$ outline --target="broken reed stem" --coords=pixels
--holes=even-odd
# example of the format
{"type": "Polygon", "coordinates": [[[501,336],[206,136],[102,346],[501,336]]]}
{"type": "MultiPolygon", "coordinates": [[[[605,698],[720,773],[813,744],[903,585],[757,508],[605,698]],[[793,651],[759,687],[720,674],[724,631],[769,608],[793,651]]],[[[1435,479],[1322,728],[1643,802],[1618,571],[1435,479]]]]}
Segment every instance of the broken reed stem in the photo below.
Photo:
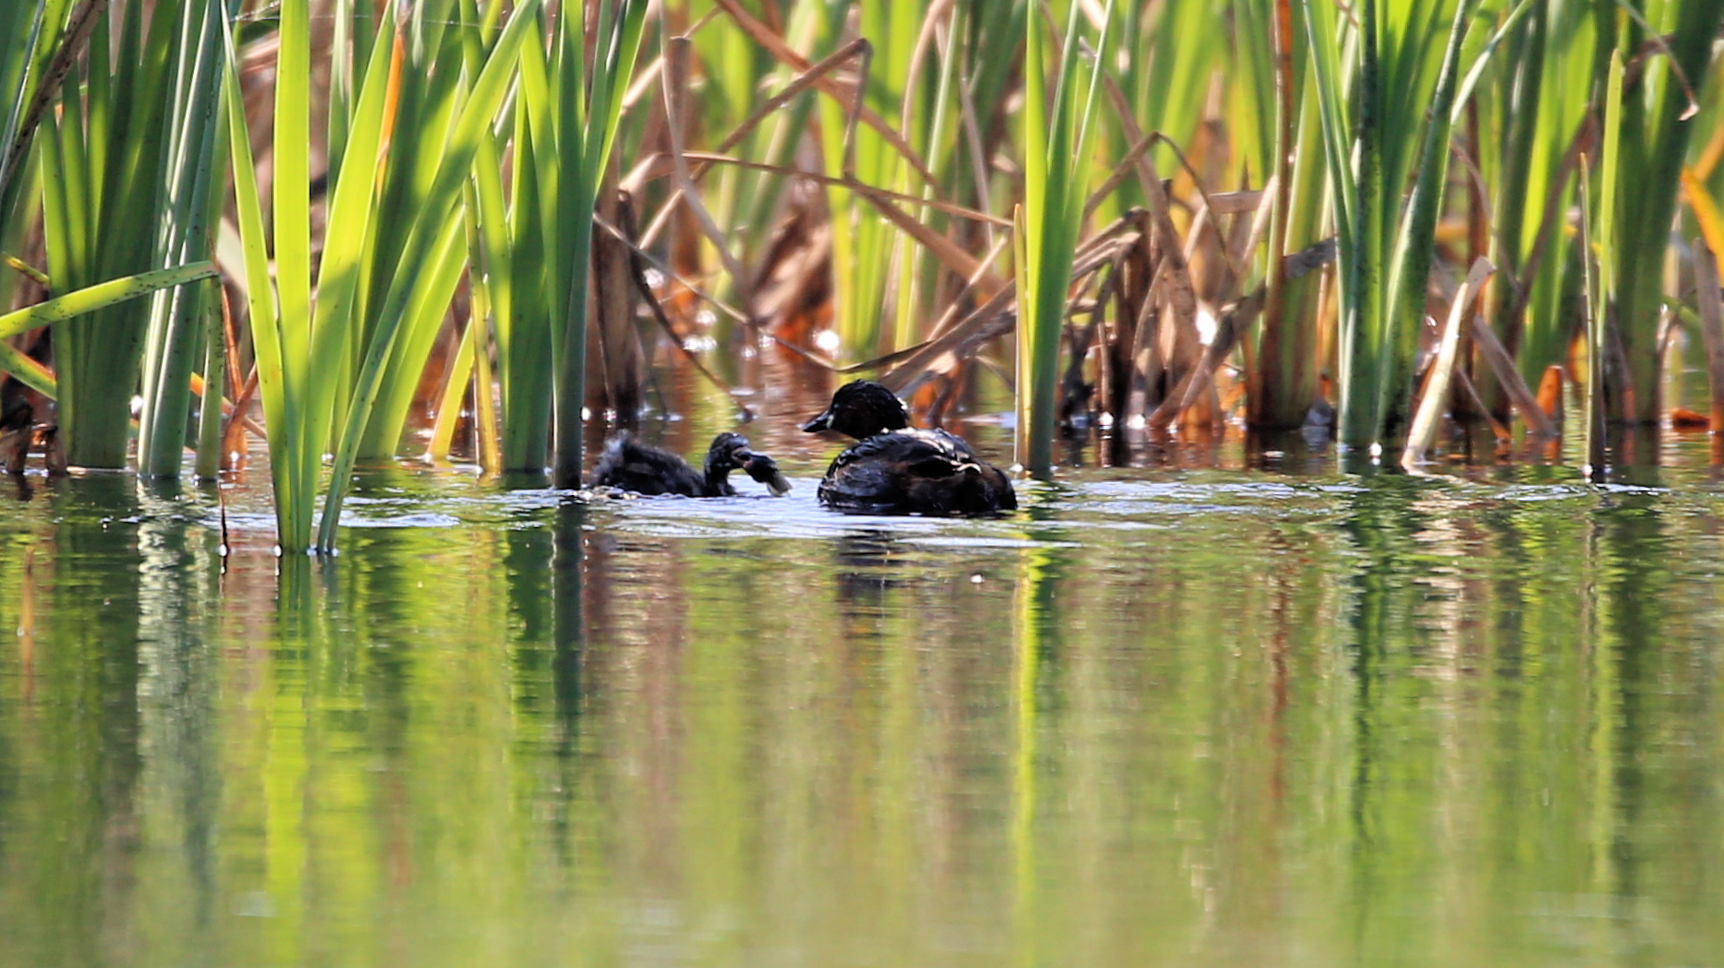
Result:
{"type": "Polygon", "coordinates": [[[1557,437],[1557,428],[1550,414],[1540,405],[1538,397],[1530,390],[1515,365],[1512,357],[1483,318],[1475,316],[1472,321],[1472,334],[1475,348],[1509,396],[1513,405],[1527,424],[1530,434],[1543,438],[1557,437]]]}
{"type": "Polygon", "coordinates": [[[1405,469],[1412,470],[1420,464],[1433,444],[1444,413],[1451,399],[1450,388],[1456,368],[1465,319],[1474,314],[1474,304],[1485,283],[1495,273],[1495,267],[1481,255],[1474,263],[1461,290],[1455,295],[1446,324],[1442,333],[1439,351],[1426,380],[1425,385],[1400,462],[1405,469]]]}
{"type": "Polygon", "coordinates": [[[753,321],[753,300],[747,273],[732,251],[724,233],[713,219],[693,181],[683,143],[685,109],[688,103],[687,93],[692,45],[685,37],[666,39],[664,59],[664,103],[667,116],[674,176],[677,191],[717,253],[727,273],[731,276],[733,291],[744,313],[753,321]]]}

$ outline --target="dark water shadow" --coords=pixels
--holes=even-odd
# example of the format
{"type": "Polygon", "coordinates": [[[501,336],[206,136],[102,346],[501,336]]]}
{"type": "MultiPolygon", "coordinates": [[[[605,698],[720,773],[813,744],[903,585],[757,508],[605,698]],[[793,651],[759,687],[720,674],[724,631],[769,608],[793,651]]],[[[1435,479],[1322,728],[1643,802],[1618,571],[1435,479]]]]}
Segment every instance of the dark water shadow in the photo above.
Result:
{"type": "Polygon", "coordinates": [[[865,529],[837,537],[832,543],[837,602],[847,628],[861,631],[865,635],[878,637],[878,624],[887,613],[887,605],[892,591],[901,584],[901,560],[894,557],[903,550],[892,532],[884,529],[865,529]]]}

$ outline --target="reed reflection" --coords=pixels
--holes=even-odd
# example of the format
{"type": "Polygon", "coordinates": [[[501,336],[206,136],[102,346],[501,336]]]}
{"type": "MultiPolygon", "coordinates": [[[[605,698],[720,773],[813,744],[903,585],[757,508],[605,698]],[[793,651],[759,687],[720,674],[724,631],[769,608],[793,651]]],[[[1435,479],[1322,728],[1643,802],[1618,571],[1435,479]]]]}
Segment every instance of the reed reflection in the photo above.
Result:
{"type": "Polygon", "coordinates": [[[221,739],[216,711],[221,680],[215,657],[221,611],[219,533],[203,523],[204,491],[183,491],[178,481],[142,481],[137,536],[140,566],[138,575],[141,744],[150,751],[145,761],[145,793],[163,839],[177,846],[169,865],[180,869],[191,888],[191,901],[157,913],[195,937],[207,932],[219,914],[217,852],[221,779],[217,754],[221,739]]]}
{"type": "Polygon", "coordinates": [[[1720,548],[1714,496],[1574,486],[1536,478],[1454,483],[1385,474],[1328,483],[1078,481],[1009,520],[866,522],[829,538],[765,534],[724,516],[688,534],[629,510],[508,498],[448,525],[450,502],[374,489],[333,562],[242,553],[219,578],[204,495],[139,492],[86,499],[87,479],[43,486],[35,504],[0,524],[0,629],[30,601],[35,649],[0,645],[0,966],[48,963],[511,963],[732,962],[783,950],[810,964],[853,961],[856,950],[936,966],[1025,960],[1101,964],[1375,963],[1417,950],[1444,964],[1558,963],[1579,950],[1640,950],[1651,960],[1701,964],[1724,943],[1715,915],[1724,808],[1710,788],[1724,766],[1717,724],[1720,548]],[[394,527],[390,515],[435,515],[436,526],[394,527]],[[28,583],[16,548],[40,549],[28,583]]]}
{"type": "MultiPolygon", "coordinates": [[[[1724,822],[1724,808],[1715,797],[1700,795],[1724,767],[1716,727],[1716,680],[1696,672],[1715,666],[1715,649],[1703,643],[1717,635],[1699,612],[1667,606],[1680,571],[1692,558],[1686,527],[1696,525],[1703,541],[1707,523],[1699,519],[1673,519],[1657,496],[1649,493],[1608,494],[1599,504],[1592,529],[1597,587],[1592,672],[1598,694],[1595,729],[1598,774],[1609,799],[1594,806],[1597,832],[1593,862],[1610,887],[1613,909],[1624,924],[1638,926],[1648,897],[1685,920],[1700,915],[1696,897],[1707,890],[1690,865],[1671,865],[1672,855],[1706,842],[1707,832],[1724,822]],[[1690,797],[1691,809],[1671,810],[1672,801],[1690,797]]],[[[1713,919],[1692,939],[1695,956],[1724,944],[1724,929],[1713,919]]],[[[1640,943],[1637,929],[1623,943],[1640,943]]]]}
{"type": "Polygon", "coordinates": [[[32,699],[27,718],[5,730],[24,744],[19,776],[0,786],[1,894],[17,901],[0,905],[0,935],[21,963],[88,964],[104,962],[133,942],[137,927],[126,915],[135,898],[141,842],[139,791],[143,772],[139,693],[140,556],[137,549],[138,490],[129,474],[94,474],[55,482],[48,491],[52,520],[44,525],[32,571],[37,598],[32,699]]]}

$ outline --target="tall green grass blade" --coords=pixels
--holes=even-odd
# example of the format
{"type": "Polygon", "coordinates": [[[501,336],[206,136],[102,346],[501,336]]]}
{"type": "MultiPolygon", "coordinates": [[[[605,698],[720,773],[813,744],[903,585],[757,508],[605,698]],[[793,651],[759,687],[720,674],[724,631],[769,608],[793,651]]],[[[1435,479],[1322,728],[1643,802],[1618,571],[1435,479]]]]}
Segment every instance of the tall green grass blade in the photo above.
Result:
{"type": "Polygon", "coordinates": [[[447,225],[460,226],[455,212],[479,149],[515,75],[520,48],[537,22],[537,0],[528,0],[514,10],[479,76],[475,79],[440,162],[424,208],[416,214],[415,225],[399,257],[392,283],[377,319],[335,449],[335,459],[318,535],[318,548],[325,552],[333,551],[340,511],[363,434],[382,388],[381,377],[410,304],[426,276],[426,267],[447,225]]]}
{"type": "MultiPolygon", "coordinates": [[[[836,292],[835,316],[840,345],[847,356],[867,358],[889,349],[889,337],[903,325],[896,316],[909,305],[893,295],[908,296],[909,279],[893,270],[900,233],[862,198],[847,188],[832,186],[827,189],[829,207],[845,230],[833,234],[833,263],[836,292]]],[[[888,4],[859,4],[856,9],[860,33],[871,45],[866,59],[867,75],[859,95],[864,105],[901,129],[904,97],[923,4],[903,2],[888,4]]],[[[880,133],[860,124],[850,134],[850,113],[829,98],[820,101],[821,144],[828,175],[841,175],[849,162],[858,182],[898,190],[910,188],[901,155],[880,133]]],[[[845,5],[827,5],[820,42],[824,47],[837,48],[849,38],[845,5]]]]}
{"type": "Polygon", "coordinates": [[[560,109],[556,151],[559,206],[557,226],[560,245],[550,247],[560,255],[553,293],[561,310],[555,338],[556,408],[553,483],[559,487],[577,487],[581,480],[587,331],[594,201],[615,140],[622,108],[621,89],[633,75],[648,6],[644,0],[620,0],[620,13],[610,0],[600,0],[595,63],[589,80],[583,68],[584,5],[580,20],[565,15],[559,31],[558,66],[554,73],[560,109]]]}
{"type": "Polygon", "coordinates": [[[1356,220],[1352,255],[1343,252],[1342,258],[1350,263],[1341,283],[1353,282],[1356,307],[1351,330],[1343,326],[1339,427],[1340,441],[1351,446],[1369,446],[1375,443],[1381,423],[1383,375],[1380,368],[1384,357],[1383,320],[1385,314],[1383,286],[1385,226],[1393,216],[1385,211],[1384,184],[1394,185],[1398,196],[1399,183],[1385,173],[1384,144],[1395,137],[1383,131],[1382,107],[1385,70],[1381,62],[1376,0],[1363,0],[1360,6],[1359,59],[1356,70],[1357,143],[1340,156],[1344,159],[1353,157],[1356,149],[1358,160],[1356,220]]]}
{"type": "MultiPolygon", "coordinates": [[[[183,8],[172,137],[165,166],[165,220],[159,245],[169,263],[210,258],[213,252],[216,196],[213,172],[219,120],[222,3],[188,4],[183,8]]],[[[175,476],[179,473],[190,405],[190,379],[207,319],[208,288],[202,286],[176,290],[155,299],[146,349],[138,448],[139,471],[147,475],[175,476]]]]}
{"type": "Polygon", "coordinates": [[[284,357],[291,360],[304,359],[310,348],[311,327],[291,323],[311,318],[310,138],[310,23],[309,0],[283,0],[280,6],[279,48],[275,88],[271,225],[274,239],[275,277],[281,317],[284,357]]]}
{"type": "MultiPolygon", "coordinates": [[[[22,176],[31,156],[28,149],[33,138],[29,113],[37,98],[50,59],[59,46],[66,24],[70,0],[43,0],[37,4],[19,3],[0,5],[0,93],[11,94],[9,105],[0,116],[5,121],[0,126],[0,237],[20,222],[28,183],[22,176]]],[[[10,285],[0,281],[0,297],[10,296],[10,285]]],[[[9,305],[9,300],[0,298],[0,305],[9,305]]]]}
{"type": "MultiPolygon", "coordinates": [[[[587,170],[588,111],[584,57],[587,5],[580,3],[578,18],[567,6],[559,13],[556,53],[552,74],[557,107],[555,148],[557,211],[547,248],[556,255],[550,295],[559,321],[553,325],[556,375],[553,470],[553,485],[562,488],[578,487],[581,478],[585,401],[585,380],[590,282],[591,218],[600,172],[587,170]]],[[[603,29],[610,21],[611,0],[600,0],[598,43],[602,51],[606,41],[603,29]]]]}
{"type": "Polygon", "coordinates": [[[1616,51],[1643,62],[1638,89],[1624,98],[1620,132],[1622,159],[1615,186],[1620,209],[1613,233],[1601,238],[1616,286],[1612,291],[1616,323],[1627,362],[1630,392],[1613,399],[1613,419],[1641,423],[1660,420],[1662,364],[1660,328],[1663,316],[1665,252],[1669,249],[1680,169],[1696,124],[1685,117],[1690,101],[1675,72],[1677,65],[1688,79],[1703,77],[1714,56],[1715,42],[1724,13],[1724,0],[1650,0],[1641,7],[1646,22],[1670,39],[1664,53],[1645,52],[1650,40],[1644,28],[1607,4],[1597,16],[1617,20],[1616,51]]]}
{"type": "Polygon", "coordinates": [[[357,47],[354,41],[356,0],[333,0],[331,25],[333,31],[330,48],[329,93],[326,134],[326,170],[328,189],[332,192],[345,155],[356,97],[356,52],[370,47],[357,47]]]}
{"type": "MultiPolygon", "coordinates": [[[[204,329],[204,358],[202,370],[204,390],[200,399],[195,474],[199,480],[208,481],[217,479],[222,461],[223,431],[223,397],[226,384],[227,355],[222,314],[220,310],[221,292],[208,286],[202,302],[204,329]]],[[[233,419],[243,419],[244,414],[236,412],[233,419]]]]}
{"type": "Polygon", "coordinates": [[[358,446],[360,456],[377,457],[395,452],[418,389],[419,377],[424,369],[466,265],[465,227],[460,217],[449,218],[431,248],[425,275],[421,278],[406,307],[403,323],[381,380],[378,401],[358,446]]]}
{"type": "Polygon", "coordinates": [[[155,270],[109,281],[68,293],[22,309],[0,315],[0,340],[34,328],[67,321],[111,307],[164,289],[215,276],[218,270],[207,260],[167,269],[155,270]]]}
{"type": "MultiPolygon", "coordinates": [[[[208,160],[213,151],[215,28],[220,6],[161,0],[146,11],[141,3],[107,8],[90,22],[89,43],[81,71],[68,76],[59,89],[59,110],[43,130],[41,187],[51,276],[58,291],[73,291],[110,279],[209,257],[208,241],[192,246],[183,240],[203,234],[212,182],[208,160]]],[[[152,304],[114,305],[57,329],[53,348],[59,378],[61,431],[70,463],[96,467],[124,467],[130,435],[130,408],[152,315],[166,321],[171,306],[183,338],[155,340],[144,388],[149,406],[143,421],[147,446],[140,456],[147,468],[177,470],[198,326],[188,321],[195,311],[184,295],[160,295],[152,304]],[[154,430],[174,424],[157,448],[154,430]]],[[[98,8],[80,4],[80,15],[98,8]]]]}
{"type": "Polygon", "coordinates": [[[1273,0],[1266,14],[1270,19],[1268,48],[1274,52],[1272,158],[1275,194],[1268,241],[1267,300],[1255,368],[1249,376],[1248,421],[1252,427],[1300,427],[1318,394],[1316,357],[1317,319],[1307,296],[1308,283],[1296,285],[1287,278],[1282,257],[1310,243],[1324,202],[1316,162],[1321,147],[1315,110],[1297,110],[1299,81],[1296,69],[1294,0],[1273,0]],[[1290,247],[1289,238],[1299,240],[1290,247]]]}
{"type": "MultiPolygon", "coordinates": [[[[543,51],[535,42],[523,50],[519,106],[516,111],[515,152],[519,162],[513,166],[512,203],[509,213],[506,261],[492,257],[499,277],[507,273],[509,298],[495,301],[499,387],[502,409],[502,473],[542,475],[547,467],[553,396],[553,340],[546,296],[550,287],[546,249],[549,230],[542,211],[546,195],[539,182],[541,147],[527,118],[534,95],[529,79],[536,59],[543,79],[543,51]]],[[[487,236],[487,245],[496,245],[497,239],[487,236]]]]}
{"type": "MultiPolygon", "coordinates": [[[[1498,279],[1494,327],[1511,352],[1517,352],[1521,377],[1536,384],[1549,364],[1558,362],[1565,351],[1569,315],[1561,311],[1560,301],[1569,263],[1566,244],[1556,236],[1573,198],[1573,159],[1568,155],[1577,131],[1591,107],[1588,100],[1570,93],[1589,88],[1598,47],[1592,35],[1593,19],[1579,2],[1560,0],[1531,6],[1521,3],[1497,30],[1505,51],[1494,59],[1495,76],[1481,71],[1477,99],[1485,127],[1477,158],[1494,198],[1492,230],[1495,256],[1503,270],[1498,279]]],[[[1506,417],[1510,398],[1491,375],[1480,374],[1479,388],[1490,410],[1506,417]]]]}
{"type": "Polygon", "coordinates": [[[1059,63],[1057,84],[1050,104],[1042,77],[1044,53],[1039,20],[1033,17],[1027,22],[1025,54],[1023,260],[1019,267],[1018,406],[1018,459],[1032,475],[1051,475],[1057,408],[1058,361],[1070,275],[1082,220],[1093,139],[1092,123],[1101,64],[1106,64],[1115,6],[1108,0],[1096,49],[1098,56],[1085,77],[1079,66],[1080,5],[1072,4],[1059,63]]]}
{"type": "Polygon", "coordinates": [[[1453,20],[1427,117],[1413,187],[1397,229],[1389,266],[1387,298],[1394,300],[1381,323],[1384,329],[1378,432],[1384,440],[1405,435],[1415,390],[1415,365],[1423,323],[1425,299],[1435,248],[1435,232],[1451,154],[1450,139],[1461,54],[1475,2],[1463,0],[1455,5],[1453,20]]]}
{"type": "Polygon", "coordinates": [[[318,354],[311,296],[312,241],[310,223],[310,55],[309,0],[286,0],[281,4],[274,114],[272,206],[271,213],[276,289],[285,375],[293,386],[286,458],[293,462],[297,492],[292,499],[296,509],[294,538],[282,537],[283,552],[297,553],[304,549],[304,536],[309,534],[330,417],[325,402],[340,374],[331,356],[318,354]]]}
{"type": "MultiPolygon", "coordinates": [[[[469,72],[465,69],[463,36],[471,29],[447,30],[445,21],[454,20],[457,10],[452,0],[437,0],[414,6],[412,18],[398,30],[401,84],[390,131],[388,160],[383,172],[376,205],[381,213],[419,212],[448,200],[429,197],[469,80],[469,72]]],[[[408,243],[418,218],[373,218],[368,227],[374,237],[366,243],[359,300],[361,325],[351,329],[345,368],[350,376],[339,385],[335,413],[345,413],[351,403],[352,380],[382,322],[380,314],[394,284],[398,255],[408,243]]],[[[395,454],[402,427],[368,429],[359,457],[371,460],[387,459],[395,454]]],[[[397,367],[412,365],[392,354],[380,384],[387,393],[403,381],[417,382],[417,369],[409,375],[397,367]]]]}
{"type": "MultiPolygon", "coordinates": [[[[415,209],[445,204],[445,198],[431,198],[438,162],[448,147],[451,129],[468,94],[469,79],[480,75],[497,12],[495,5],[482,17],[468,0],[447,7],[460,14],[458,24],[420,41],[426,49],[409,67],[414,76],[431,75],[431,82],[411,97],[404,97],[391,148],[391,186],[380,201],[381,210],[392,211],[407,203],[415,209]],[[428,49],[436,36],[436,51],[428,49]]],[[[419,380],[443,325],[446,309],[460,279],[466,249],[456,244],[460,219],[450,218],[435,243],[432,270],[422,278],[381,379],[379,400],[358,447],[360,459],[386,459],[398,451],[419,380]]],[[[368,275],[372,290],[362,342],[368,343],[379,325],[373,313],[384,305],[395,270],[391,259],[385,259],[368,275]]],[[[480,142],[478,169],[489,168],[500,193],[498,150],[490,127],[480,142]]],[[[373,251],[387,254],[406,241],[403,232],[411,220],[399,220],[382,231],[373,251]]],[[[443,8],[435,5],[420,8],[418,22],[442,16],[443,8]]]]}
{"type": "MultiPolygon", "coordinates": [[[[1307,0],[1304,11],[1320,105],[1339,250],[1340,438],[1349,446],[1371,446],[1404,434],[1413,392],[1412,375],[1447,172],[1451,123],[1460,110],[1461,60],[1478,1],[1416,3],[1411,0],[1365,0],[1356,7],[1357,24],[1326,4],[1307,0]],[[1428,112],[1410,112],[1398,105],[1432,105],[1428,112]]],[[[1500,30],[1476,57],[1465,82],[1474,85],[1504,33],[1500,30]]],[[[1523,5],[1510,12],[1508,26],[1532,9],[1523,5]]]]}
{"type": "MultiPolygon", "coordinates": [[[[355,166],[352,178],[336,177],[328,206],[328,222],[345,230],[328,233],[319,264],[319,291],[316,306],[300,302],[293,317],[272,296],[270,252],[235,72],[238,57],[228,37],[228,63],[223,80],[230,128],[236,133],[229,140],[248,299],[275,489],[279,542],[284,554],[311,549],[317,486],[338,383],[346,373],[338,364],[350,331],[357,327],[355,301],[374,202],[383,131],[390,49],[387,37],[373,45],[352,117],[343,163],[355,166]]],[[[283,234],[296,222],[275,222],[275,251],[290,249],[305,252],[309,266],[310,237],[283,234]]],[[[305,39],[291,27],[281,39],[292,46],[305,39]]],[[[290,62],[303,55],[290,48],[282,53],[290,62]]],[[[298,192],[287,198],[289,207],[298,205],[298,192]]]]}
{"type": "Polygon", "coordinates": [[[1599,295],[1591,243],[1592,234],[1596,227],[1595,217],[1590,204],[1591,165],[1587,154],[1579,157],[1580,177],[1578,193],[1582,208],[1579,232],[1579,257],[1581,265],[1581,295],[1585,345],[1587,354],[1583,404],[1583,461],[1581,469],[1583,477],[1591,478],[1604,472],[1604,453],[1603,402],[1602,323],[1603,301],[1599,295]]]}
{"type": "Polygon", "coordinates": [[[296,448],[304,447],[304,409],[296,379],[290,382],[282,326],[270,272],[269,242],[264,223],[262,201],[245,120],[244,103],[238,77],[239,58],[230,28],[223,33],[226,53],[223,76],[223,97],[230,133],[229,144],[238,229],[244,254],[243,271],[259,384],[259,394],[267,428],[279,546],[283,553],[303,552],[310,547],[316,478],[304,482],[296,448]]]}
{"type": "MultiPolygon", "coordinates": [[[[354,347],[365,345],[366,331],[364,294],[378,263],[392,259],[399,250],[387,248],[376,227],[385,208],[382,181],[394,158],[384,156],[384,145],[390,142],[389,91],[399,52],[394,45],[396,22],[392,16],[386,16],[367,56],[349,123],[342,170],[335,172],[327,222],[341,231],[326,232],[318,269],[319,286],[315,310],[309,321],[309,359],[318,362],[316,376],[305,384],[306,411],[318,421],[304,445],[321,462],[325,440],[350,398],[352,380],[360,362],[354,347]]],[[[413,217],[397,220],[411,225],[413,217]]],[[[419,212],[418,206],[405,210],[419,212]]]]}
{"type": "Polygon", "coordinates": [[[1591,302],[1587,346],[1589,372],[1587,394],[1592,404],[1588,421],[1587,461],[1582,473],[1597,478],[1605,472],[1605,450],[1602,429],[1603,410],[1614,388],[1617,413],[1625,416],[1633,412],[1623,399],[1627,391],[1656,393],[1656,387],[1611,387],[1606,346],[1614,307],[1617,327],[1622,327],[1615,259],[1608,248],[1616,233],[1620,195],[1618,181],[1622,149],[1624,63],[1619,50],[1611,50],[1603,108],[1603,141],[1595,213],[1590,213],[1596,228],[1587,238],[1607,248],[1599,253],[1582,252],[1582,260],[1597,261],[1597,285],[1587,291],[1591,302]]]}
{"type": "Polygon", "coordinates": [[[0,343],[0,370],[40,393],[49,399],[56,399],[58,395],[58,385],[51,371],[46,370],[42,365],[8,344],[0,343]]]}

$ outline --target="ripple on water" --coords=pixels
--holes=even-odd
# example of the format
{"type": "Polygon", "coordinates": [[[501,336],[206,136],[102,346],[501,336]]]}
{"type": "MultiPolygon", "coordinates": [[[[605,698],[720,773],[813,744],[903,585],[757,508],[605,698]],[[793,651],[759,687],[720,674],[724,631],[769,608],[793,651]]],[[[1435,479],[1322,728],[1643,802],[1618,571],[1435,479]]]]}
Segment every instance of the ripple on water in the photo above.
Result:
{"type": "MultiPolygon", "coordinates": [[[[544,528],[558,509],[579,507],[588,525],[657,538],[701,540],[761,537],[821,541],[863,534],[885,535],[929,548],[1014,548],[1082,545],[1085,532],[1148,532],[1183,528],[1194,518],[1277,519],[1324,517],[1345,511],[1359,495],[1406,480],[1245,480],[1085,478],[1080,474],[1053,482],[1019,481],[1020,512],[990,519],[838,514],[817,504],[817,478],[793,477],[794,491],[777,499],[749,489],[733,498],[645,497],[545,488],[503,490],[464,479],[458,487],[442,475],[429,487],[386,487],[348,497],[341,522],[345,528],[376,529],[491,527],[517,531],[544,528]],[[1082,526],[1042,538],[1025,534],[1059,522],[1082,526]]],[[[1621,484],[1592,485],[1578,482],[1539,484],[1444,480],[1420,482],[1420,501],[1524,505],[1569,501],[1591,502],[1635,495],[1669,495],[1668,489],[1621,484]]],[[[227,523],[233,533],[274,531],[274,511],[241,495],[229,495],[227,523]]],[[[209,528],[220,526],[215,503],[194,504],[176,512],[209,528]]]]}
{"type": "Polygon", "coordinates": [[[793,479],[793,491],[783,499],[748,493],[731,498],[703,499],[660,497],[593,500],[589,506],[601,526],[658,537],[709,538],[766,537],[822,541],[858,535],[885,535],[895,539],[951,547],[1009,547],[1046,546],[1048,542],[1023,537],[1023,515],[975,519],[915,516],[844,514],[821,507],[816,498],[817,480],[793,479]]]}
{"type": "Polygon", "coordinates": [[[462,526],[464,522],[461,518],[451,514],[420,510],[384,516],[344,513],[341,518],[341,526],[355,528],[413,528],[417,527],[447,529],[462,526]]]}

